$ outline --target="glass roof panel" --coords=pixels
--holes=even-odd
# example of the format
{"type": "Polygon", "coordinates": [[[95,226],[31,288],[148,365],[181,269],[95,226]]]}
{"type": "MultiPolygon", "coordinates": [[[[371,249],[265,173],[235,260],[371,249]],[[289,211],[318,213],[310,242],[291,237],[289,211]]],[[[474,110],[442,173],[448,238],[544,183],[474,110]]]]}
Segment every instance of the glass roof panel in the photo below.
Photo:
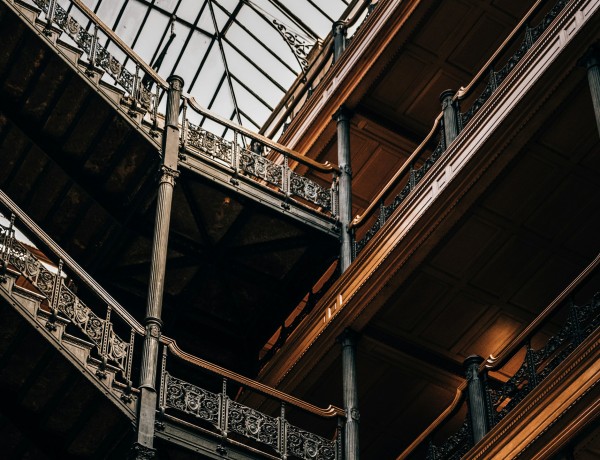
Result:
{"type": "MultiPolygon", "coordinates": [[[[255,131],[263,124],[303,68],[285,38],[286,31],[295,34],[310,47],[317,39],[325,37],[331,30],[331,23],[341,16],[349,4],[350,0],[83,0],[91,9],[165,79],[174,73],[181,76],[186,84],[184,90],[196,98],[199,103],[222,116],[240,123],[255,131]]],[[[198,123],[208,122],[200,119],[198,123]]]]}

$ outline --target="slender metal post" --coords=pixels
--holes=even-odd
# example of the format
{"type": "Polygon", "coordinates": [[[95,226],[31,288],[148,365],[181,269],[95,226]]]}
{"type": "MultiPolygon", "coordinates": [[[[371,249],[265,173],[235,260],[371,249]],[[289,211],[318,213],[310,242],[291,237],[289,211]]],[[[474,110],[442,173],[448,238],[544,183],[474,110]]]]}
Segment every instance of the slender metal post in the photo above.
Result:
{"type": "Polygon", "coordinates": [[[338,164],[340,169],[339,184],[339,218],[341,226],[341,239],[340,260],[341,274],[349,267],[352,260],[352,247],[351,234],[349,230],[349,225],[352,218],[352,189],[351,184],[352,176],[350,146],[350,113],[343,105],[334,115],[337,125],[338,164]]]}
{"type": "Polygon", "coordinates": [[[179,136],[178,117],[183,81],[179,76],[171,76],[168,80],[170,86],[167,97],[166,122],[163,137],[163,160],[161,165],[158,192],[149,286],[145,322],[146,335],[144,339],[140,378],[140,389],[138,426],[137,439],[133,449],[133,458],[138,459],[154,458],[155,452],[153,448],[154,428],[157,398],[155,385],[158,361],[159,340],[162,326],[161,318],[169,228],[173,191],[175,180],[178,175],[177,166],[179,146],[179,136]]]}
{"type": "Polygon", "coordinates": [[[459,132],[458,123],[458,111],[456,105],[453,101],[452,98],[455,94],[453,90],[446,90],[440,94],[440,101],[442,104],[444,127],[445,145],[449,146],[453,140],[457,137],[459,132]]]}
{"type": "Polygon", "coordinates": [[[581,60],[581,62],[587,69],[587,73],[588,79],[597,126],[600,135],[600,51],[598,45],[593,45],[588,51],[581,60]]]}
{"type": "Polygon", "coordinates": [[[333,48],[333,63],[337,62],[337,61],[345,49],[346,48],[347,34],[347,27],[345,21],[337,21],[332,24],[332,33],[334,41],[333,48]]]}
{"type": "Polygon", "coordinates": [[[346,419],[344,437],[344,460],[359,460],[359,420],[360,416],[358,408],[358,392],[356,362],[356,343],[359,335],[353,330],[347,329],[337,338],[342,347],[343,392],[344,406],[346,414],[346,419]]]}
{"type": "Polygon", "coordinates": [[[479,367],[483,360],[481,356],[474,355],[467,358],[464,363],[467,381],[467,391],[470,423],[475,444],[481,440],[486,434],[490,427],[486,401],[486,388],[485,375],[480,375],[479,371],[479,367]]]}

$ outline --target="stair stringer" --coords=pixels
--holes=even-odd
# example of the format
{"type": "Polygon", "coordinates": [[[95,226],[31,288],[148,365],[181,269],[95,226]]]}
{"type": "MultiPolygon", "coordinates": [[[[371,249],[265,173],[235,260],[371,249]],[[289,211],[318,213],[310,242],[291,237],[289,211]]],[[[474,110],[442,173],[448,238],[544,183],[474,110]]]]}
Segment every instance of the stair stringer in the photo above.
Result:
{"type": "Polygon", "coordinates": [[[51,315],[40,307],[44,297],[36,293],[16,285],[15,283],[18,273],[9,270],[5,277],[5,281],[0,283],[0,297],[24,318],[27,323],[46,339],[49,344],[53,347],[79,371],[127,417],[134,423],[137,418],[136,412],[137,400],[136,389],[130,395],[126,391],[126,387],[115,379],[118,369],[110,364],[101,370],[99,360],[91,356],[91,351],[96,346],[92,343],[67,333],[66,328],[71,321],[60,316],[53,321],[54,328],[46,328],[51,315]],[[97,376],[101,371],[104,377],[97,376]]]}

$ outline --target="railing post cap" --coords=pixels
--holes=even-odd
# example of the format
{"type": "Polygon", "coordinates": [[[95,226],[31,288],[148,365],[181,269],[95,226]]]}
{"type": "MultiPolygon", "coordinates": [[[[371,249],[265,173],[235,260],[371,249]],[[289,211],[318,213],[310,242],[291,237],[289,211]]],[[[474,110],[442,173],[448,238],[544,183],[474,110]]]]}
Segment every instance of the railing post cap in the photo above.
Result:
{"type": "Polygon", "coordinates": [[[332,31],[333,35],[334,35],[341,32],[345,33],[347,29],[347,25],[345,20],[339,20],[332,23],[332,31]]]}
{"type": "Polygon", "coordinates": [[[184,84],[184,82],[183,78],[177,75],[172,75],[167,78],[167,82],[169,83],[171,87],[173,87],[178,90],[183,88],[184,84]]]}
{"type": "Polygon", "coordinates": [[[447,98],[452,98],[456,92],[455,90],[450,89],[446,89],[439,95],[440,102],[444,102],[447,98]]]}
{"type": "Polygon", "coordinates": [[[472,355],[468,357],[463,361],[463,366],[467,369],[472,366],[474,365],[478,365],[479,366],[484,360],[484,358],[478,355],[472,355]]]}

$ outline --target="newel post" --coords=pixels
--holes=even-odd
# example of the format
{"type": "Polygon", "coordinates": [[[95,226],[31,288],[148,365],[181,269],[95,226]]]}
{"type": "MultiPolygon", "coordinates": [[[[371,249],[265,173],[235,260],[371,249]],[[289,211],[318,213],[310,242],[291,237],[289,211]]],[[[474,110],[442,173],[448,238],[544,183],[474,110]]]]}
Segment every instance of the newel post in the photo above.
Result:
{"type": "Polygon", "coordinates": [[[132,451],[132,457],[136,459],[150,459],[155,457],[155,450],[153,446],[155,418],[157,406],[157,395],[155,386],[158,363],[159,343],[162,325],[161,317],[167,254],[167,249],[173,191],[178,172],[177,167],[179,148],[179,130],[178,121],[183,81],[179,76],[172,76],[168,79],[169,87],[162,147],[163,157],[160,169],[151,263],[150,277],[144,326],[146,331],[143,346],[143,352],[140,375],[140,390],[137,438],[132,451]]]}
{"type": "Polygon", "coordinates": [[[333,63],[337,62],[346,47],[347,35],[347,27],[345,21],[337,21],[332,24],[333,46],[333,63]]]}
{"type": "Polygon", "coordinates": [[[455,93],[453,90],[446,90],[440,94],[440,101],[442,105],[444,132],[446,149],[450,145],[453,140],[458,136],[459,132],[458,116],[459,116],[457,104],[452,100],[455,93]]]}
{"type": "Polygon", "coordinates": [[[480,356],[474,355],[467,358],[464,363],[467,381],[467,397],[469,417],[473,439],[475,444],[481,440],[490,429],[490,423],[487,405],[486,375],[479,373],[479,368],[484,359],[480,356]]]}

